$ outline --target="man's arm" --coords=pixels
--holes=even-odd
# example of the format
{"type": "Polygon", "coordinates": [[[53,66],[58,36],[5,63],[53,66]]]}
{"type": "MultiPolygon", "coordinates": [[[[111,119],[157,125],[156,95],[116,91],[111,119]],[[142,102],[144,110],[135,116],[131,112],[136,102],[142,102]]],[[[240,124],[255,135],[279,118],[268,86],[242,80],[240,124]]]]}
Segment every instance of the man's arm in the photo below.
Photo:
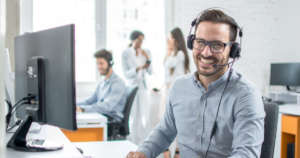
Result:
{"type": "Polygon", "coordinates": [[[125,84],[124,82],[113,82],[111,86],[111,90],[108,96],[102,101],[104,102],[97,102],[93,104],[90,106],[85,107],[85,112],[100,112],[98,113],[108,112],[112,110],[119,102],[125,94],[126,89],[125,84]]]}
{"type": "MultiPolygon", "coordinates": [[[[171,86],[167,97],[166,108],[163,116],[159,124],[151,133],[145,141],[139,146],[137,151],[145,154],[147,158],[151,158],[156,157],[161,153],[165,151],[173,141],[176,137],[177,133],[173,111],[172,104],[172,94],[175,88],[175,86],[171,86]]],[[[172,84],[175,85],[175,84],[176,83],[172,84]]]]}
{"type": "Polygon", "coordinates": [[[260,158],[261,148],[264,138],[264,119],[265,115],[263,102],[262,101],[260,92],[257,90],[249,90],[245,93],[242,93],[238,98],[234,113],[235,115],[235,121],[233,129],[233,133],[234,137],[232,145],[232,149],[233,149],[231,158],[260,158]]]}
{"type": "Polygon", "coordinates": [[[99,90],[99,88],[100,84],[99,84],[96,89],[92,96],[90,98],[86,100],[81,102],[77,102],[76,105],[79,106],[84,105],[85,106],[90,105],[97,102],[97,93],[99,90]]]}

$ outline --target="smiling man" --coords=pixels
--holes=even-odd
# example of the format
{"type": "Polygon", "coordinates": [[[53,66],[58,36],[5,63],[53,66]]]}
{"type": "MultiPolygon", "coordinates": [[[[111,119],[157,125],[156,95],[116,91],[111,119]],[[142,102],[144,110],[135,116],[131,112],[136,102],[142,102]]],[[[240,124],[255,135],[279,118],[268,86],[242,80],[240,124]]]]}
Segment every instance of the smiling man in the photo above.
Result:
{"type": "Polygon", "coordinates": [[[235,22],[226,14],[219,10],[210,9],[203,12],[200,17],[196,20],[195,29],[195,36],[192,40],[193,59],[197,69],[196,73],[189,74],[179,78],[174,82],[169,91],[164,115],[159,124],[152,132],[148,138],[139,146],[137,151],[131,152],[126,156],[129,158],[152,158],[157,156],[167,148],[177,135],[179,145],[180,157],[187,158],[260,158],[261,146],[264,139],[264,120],[265,114],[263,104],[259,90],[255,85],[244,76],[233,69],[229,69],[228,63],[231,49],[233,49],[236,39],[238,28],[235,22]]]}
{"type": "MultiPolygon", "coordinates": [[[[108,121],[116,121],[120,122],[123,118],[123,112],[126,101],[126,87],[124,81],[113,72],[112,68],[113,62],[111,53],[104,49],[102,49],[94,54],[97,63],[97,67],[99,71],[100,75],[106,77],[100,82],[92,96],[88,99],[82,102],[77,102],[76,112],[96,112],[100,113],[104,115],[108,118],[108,121]]],[[[111,128],[108,126],[108,135],[110,136],[112,132],[111,128]]]]}

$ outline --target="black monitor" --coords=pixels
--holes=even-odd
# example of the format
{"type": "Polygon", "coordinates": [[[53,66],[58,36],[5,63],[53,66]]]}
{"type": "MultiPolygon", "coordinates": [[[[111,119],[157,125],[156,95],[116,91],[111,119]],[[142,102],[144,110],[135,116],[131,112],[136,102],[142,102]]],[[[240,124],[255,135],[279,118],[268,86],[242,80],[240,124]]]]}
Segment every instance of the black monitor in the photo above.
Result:
{"type": "Polygon", "coordinates": [[[270,85],[281,85],[286,86],[289,91],[291,90],[289,86],[300,86],[300,63],[271,63],[270,78],[270,85]]]}
{"type": "Polygon", "coordinates": [[[37,122],[40,124],[46,124],[55,126],[69,130],[77,130],[76,117],[76,105],[75,82],[75,29],[73,24],[64,26],[19,36],[15,37],[15,97],[17,101],[23,99],[23,105],[17,110],[17,116],[24,119],[19,128],[8,143],[7,146],[17,150],[34,151],[42,151],[57,150],[62,148],[62,146],[56,147],[55,146],[48,148],[43,147],[43,144],[48,144],[43,140],[31,140],[24,141],[32,121],[37,122]]]}

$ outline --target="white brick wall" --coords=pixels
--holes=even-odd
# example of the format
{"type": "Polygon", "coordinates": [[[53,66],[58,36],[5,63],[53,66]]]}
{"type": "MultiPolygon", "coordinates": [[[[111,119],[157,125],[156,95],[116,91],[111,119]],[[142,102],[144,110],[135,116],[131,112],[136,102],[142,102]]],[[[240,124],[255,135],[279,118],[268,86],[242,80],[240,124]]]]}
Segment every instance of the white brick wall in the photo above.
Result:
{"type": "MultiPolygon", "coordinates": [[[[222,7],[232,12],[234,14],[227,13],[235,19],[240,27],[244,27],[243,32],[244,32],[241,58],[234,64],[234,68],[247,77],[259,88],[263,95],[267,95],[267,93],[269,82],[270,61],[275,61],[277,46],[277,0],[246,0],[248,1],[235,0],[174,0],[174,27],[180,27],[182,30],[185,36],[187,36],[190,29],[191,21],[203,10],[210,7],[222,7]]],[[[195,70],[191,52],[190,51],[191,65],[191,69],[195,70]]]]}

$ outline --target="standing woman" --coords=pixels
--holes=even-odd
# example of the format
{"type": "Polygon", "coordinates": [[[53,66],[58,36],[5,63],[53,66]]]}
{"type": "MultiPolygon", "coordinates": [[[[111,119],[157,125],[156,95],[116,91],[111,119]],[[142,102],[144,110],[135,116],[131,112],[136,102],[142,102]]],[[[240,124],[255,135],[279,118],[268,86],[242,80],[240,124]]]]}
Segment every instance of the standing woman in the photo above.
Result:
{"type": "Polygon", "coordinates": [[[150,76],[152,74],[151,55],[149,51],[141,48],[142,43],[144,38],[144,34],[139,31],[133,31],[130,36],[131,43],[128,49],[124,50],[122,54],[122,64],[125,78],[127,79],[129,85],[133,85],[138,86],[138,91],[134,102],[131,110],[130,119],[130,132],[129,139],[134,143],[138,145],[144,141],[147,137],[150,132],[150,112],[149,93],[147,90],[147,83],[146,76],[147,72],[150,76]]]}
{"type": "MultiPolygon", "coordinates": [[[[172,84],[175,80],[177,78],[190,72],[189,65],[189,59],[188,55],[184,38],[182,32],[179,28],[174,28],[170,33],[167,38],[168,50],[167,50],[164,62],[165,72],[165,92],[162,97],[162,99],[160,105],[159,115],[159,119],[161,119],[164,112],[166,101],[167,94],[168,90],[172,84]]],[[[177,139],[176,140],[176,147],[175,158],[179,158],[179,151],[177,139]]],[[[166,158],[168,158],[170,154],[171,153],[167,150],[164,154],[166,158]]]]}

